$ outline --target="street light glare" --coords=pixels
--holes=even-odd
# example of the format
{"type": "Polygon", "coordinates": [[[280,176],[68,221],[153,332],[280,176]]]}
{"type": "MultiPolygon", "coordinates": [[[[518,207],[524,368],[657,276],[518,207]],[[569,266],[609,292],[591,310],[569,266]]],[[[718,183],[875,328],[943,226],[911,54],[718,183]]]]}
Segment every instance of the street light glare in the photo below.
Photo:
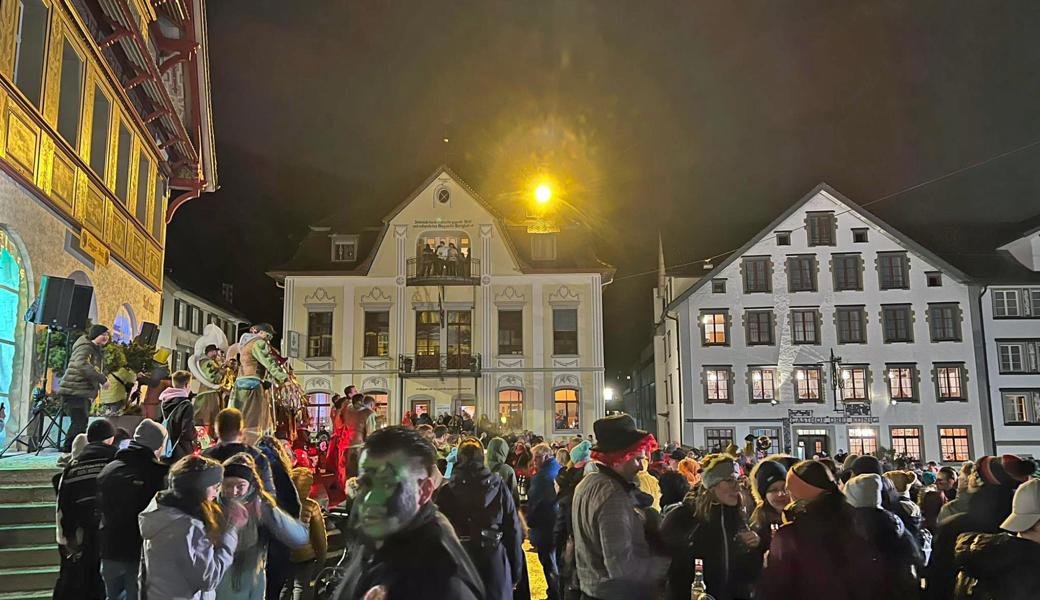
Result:
{"type": "Polygon", "coordinates": [[[546,184],[541,184],[536,188],[535,193],[535,197],[536,201],[540,204],[545,204],[551,199],[552,195],[552,191],[550,187],[546,184]]]}

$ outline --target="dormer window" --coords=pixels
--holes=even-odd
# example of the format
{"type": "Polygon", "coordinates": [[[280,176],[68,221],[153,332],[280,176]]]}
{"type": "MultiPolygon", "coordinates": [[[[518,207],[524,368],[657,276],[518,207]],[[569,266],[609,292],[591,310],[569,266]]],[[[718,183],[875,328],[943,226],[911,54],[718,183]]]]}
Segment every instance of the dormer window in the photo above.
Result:
{"type": "Polygon", "coordinates": [[[537,234],[531,234],[531,248],[532,260],[541,261],[555,260],[557,256],[556,233],[539,233],[537,234]]]}
{"type": "Polygon", "coordinates": [[[357,253],[357,238],[354,236],[333,236],[331,242],[331,258],[332,262],[355,262],[357,253]]]}

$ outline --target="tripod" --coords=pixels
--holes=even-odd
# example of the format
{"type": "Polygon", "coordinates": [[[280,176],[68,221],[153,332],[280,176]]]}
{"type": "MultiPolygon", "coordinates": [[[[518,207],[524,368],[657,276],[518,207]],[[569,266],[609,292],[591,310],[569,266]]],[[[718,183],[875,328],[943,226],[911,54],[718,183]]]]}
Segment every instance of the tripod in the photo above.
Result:
{"type": "MultiPolygon", "coordinates": [[[[62,424],[65,416],[64,409],[64,403],[60,405],[54,416],[47,411],[45,400],[47,394],[48,378],[45,374],[43,388],[35,391],[33,395],[33,402],[32,415],[28,422],[0,452],[0,459],[8,455],[10,449],[18,443],[26,445],[29,452],[34,452],[37,456],[43,449],[55,449],[60,451],[67,431],[62,424]],[[53,428],[57,428],[57,435],[55,440],[51,442],[50,435],[53,428]]],[[[44,368],[46,372],[49,363],[50,347],[50,339],[53,327],[48,326],[46,337],[44,356],[44,368]]]]}

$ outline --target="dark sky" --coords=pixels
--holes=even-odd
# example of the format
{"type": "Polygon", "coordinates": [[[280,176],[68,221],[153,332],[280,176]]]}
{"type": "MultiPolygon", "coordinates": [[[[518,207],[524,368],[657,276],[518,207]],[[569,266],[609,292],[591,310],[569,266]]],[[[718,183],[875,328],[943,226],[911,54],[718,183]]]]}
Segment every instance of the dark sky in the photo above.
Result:
{"type": "MultiPolygon", "coordinates": [[[[567,201],[597,231],[600,255],[618,267],[618,280],[604,291],[608,377],[627,367],[650,338],[652,275],[632,276],[656,268],[657,231],[661,229],[670,266],[738,247],[817,183],[825,181],[861,204],[1040,140],[1040,3],[952,1],[623,2],[619,1],[321,2],[314,0],[210,0],[209,46],[220,190],[184,205],[170,226],[166,268],[200,292],[225,280],[235,283],[238,307],[253,320],[281,321],[281,293],[263,272],[289,258],[307,223],[345,209],[370,222],[394,207],[444,161],[492,203],[519,202],[530,174],[543,170],[558,178],[567,201]]],[[[1040,212],[1040,145],[875,204],[870,209],[910,234],[953,242],[942,231],[974,222],[1012,222],[1040,212]]]]}

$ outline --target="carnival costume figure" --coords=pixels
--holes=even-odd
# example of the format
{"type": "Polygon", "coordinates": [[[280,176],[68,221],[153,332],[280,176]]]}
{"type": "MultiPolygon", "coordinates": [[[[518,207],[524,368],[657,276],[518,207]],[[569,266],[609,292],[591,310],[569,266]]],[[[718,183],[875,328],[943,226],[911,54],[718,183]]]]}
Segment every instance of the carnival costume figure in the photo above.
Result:
{"type": "Polygon", "coordinates": [[[274,334],[273,326],[265,323],[253,325],[250,331],[242,336],[239,343],[239,371],[230,400],[230,406],[239,409],[243,415],[243,441],[247,444],[254,444],[260,436],[274,432],[275,424],[274,409],[270,389],[272,382],[283,383],[290,377],[276,359],[270,346],[270,341],[274,334]]]}
{"type": "Polygon", "coordinates": [[[196,427],[205,427],[209,436],[213,437],[212,431],[217,413],[226,406],[226,395],[231,382],[227,380],[229,375],[222,356],[228,347],[228,341],[223,331],[216,324],[209,324],[203,329],[203,334],[196,342],[193,355],[188,359],[188,368],[199,383],[199,390],[193,401],[195,423],[196,427]]]}

